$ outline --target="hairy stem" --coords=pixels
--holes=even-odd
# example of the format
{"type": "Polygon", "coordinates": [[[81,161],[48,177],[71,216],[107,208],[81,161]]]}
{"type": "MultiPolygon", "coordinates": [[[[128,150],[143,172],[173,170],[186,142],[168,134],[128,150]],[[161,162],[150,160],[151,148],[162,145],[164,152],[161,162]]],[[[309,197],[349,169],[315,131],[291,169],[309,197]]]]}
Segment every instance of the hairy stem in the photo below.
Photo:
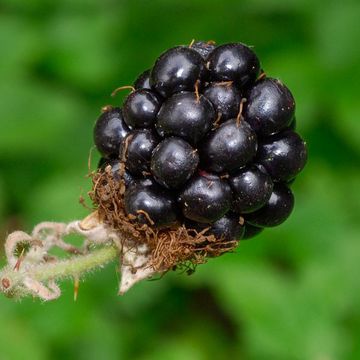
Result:
{"type": "MultiPolygon", "coordinates": [[[[29,278],[31,280],[32,284],[59,280],[70,277],[74,278],[78,278],[85,274],[85,273],[104,266],[115,259],[119,256],[119,250],[113,246],[105,246],[84,255],[76,255],[71,257],[71,258],[52,263],[46,263],[36,264],[26,271],[22,271],[21,266],[19,270],[7,267],[0,272],[0,289],[6,294],[16,296],[21,296],[28,293],[28,289],[23,288],[22,284],[26,284],[29,278]]],[[[35,285],[33,289],[37,289],[35,285]]]]}
{"type": "Polygon", "coordinates": [[[30,277],[39,281],[44,281],[49,279],[60,280],[69,277],[81,276],[81,275],[98,267],[102,267],[113,260],[118,256],[118,250],[112,245],[92,251],[90,254],[74,256],[69,259],[60,261],[53,264],[42,264],[32,268],[29,272],[30,277]]]}

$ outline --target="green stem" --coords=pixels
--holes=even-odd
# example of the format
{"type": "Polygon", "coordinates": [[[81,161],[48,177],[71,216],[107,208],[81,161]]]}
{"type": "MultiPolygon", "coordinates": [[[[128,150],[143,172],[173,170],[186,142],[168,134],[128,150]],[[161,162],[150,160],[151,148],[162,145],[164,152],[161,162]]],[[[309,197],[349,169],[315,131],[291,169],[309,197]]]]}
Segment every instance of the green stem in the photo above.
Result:
{"type": "Polygon", "coordinates": [[[36,266],[27,273],[27,275],[36,280],[41,281],[45,281],[51,279],[58,280],[63,279],[68,277],[81,276],[81,274],[85,273],[94,269],[105,265],[115,259],[118,254],[118,250],[114,246],[110,246],[95,250],[88,254],[84,255],[78,255],[66,260],[63,260],[56,263],[42,264],[36,266]]]}

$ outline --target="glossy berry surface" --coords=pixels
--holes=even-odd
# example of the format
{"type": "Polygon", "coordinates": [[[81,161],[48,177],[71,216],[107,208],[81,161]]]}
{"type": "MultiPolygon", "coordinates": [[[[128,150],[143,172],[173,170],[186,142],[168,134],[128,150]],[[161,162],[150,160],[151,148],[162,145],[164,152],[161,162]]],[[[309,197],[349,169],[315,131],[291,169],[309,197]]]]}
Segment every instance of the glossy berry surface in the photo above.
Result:
{"type": "Polygon", "coordinates": [[[189,219],[194,221],[206,223],[214,222],[223,216],[230,209],[232,197],[230,187],[226,182],[216,175],[210,174],[204,175],[197,175],[190,179],[183,189],[180,191],[178,200],[184,216],[189,219]]]}
{"type": "Polygon", "coordinates": [[[247,101],[245,104],[244,116],[246,120],[253,128],[256,132],[262,136],[270,135],[278,132],[288,126],[294,117],[295,109],[295,101],[289,89],[278,80],[270,78],[266,78],[259,81],[251,89],[247,95],[247,101]]]}
{"type": "Polygon", "coordinates": [[[125,151],[125,156],[126,160],[125,163],[126,167],[132,175],[141,176],[150,172],[150,164],[152,152],[157,145],[159,141],[158,137],[152,130],[148,129],[144,129],[140,130],[136,130],[129,134],[126,140],[127,144],[125,151]]]}
{"type": "MultiPolygon", "coordinates": [[[[263,231],[264,227],[272,227],[283,223],[291,214],[294,204],[294,197],[289,187],[304,167],[307,160],[307,145],[296,131],[295,100],[289,89],[279,80],[268,77],[253,49],[241,43],[230,43],[217,46],[211,41],[193,41],[187,46],[177,46],[166,51],[155,60],[153,67],[141,73],[134,83],[135,90],[124,101],[122,109],[107,107],[96,123],[94,131],[95,143],[103,158],[98,171],[112,174],[114,181],[122,181],[125,185],[125,195],[121,194],[126,213],[136,215],[128,220],[147,224],[155,228],[171,227],[171,231],[177,230],[179,226],[200,231],[208,229],[206,235],[213,234],[219,241],[214,243],[222,250],[228,246],[224,241],[252,238],[263,231]]],[[[211,245],[204,239],[203,246],[211,245]]]]}
{"type": "Polygon", "coordinates": [[[177,188],[184,184],[194,173],[199,163],[199,157],[197,151],[192,148],[191,145],[181,138],[174,137],[170,137],[163,140],[153,151],[151,162],[151,172],[157,182],[167,188],[177,188]]]}
{"type": "Polygon", "coordinates": [[[105,157],[118,156],[120,151],[121,146],[124,139],[128,134],[130,130],[124,121],[121,109],[119,108],[113,108],[101,114],[96,123],[94,129],[94,141],[97,148],[100,153],[105,157]]]}
{"type": "Polygon", "coordinates": [[[215,222],[207,224],[208,223],[201,223],[187,220],[186,223],[187,228],[192,229],[198,232],[202,232],[206,229],[208,230],[204,233],[207,235],[214,235],[220,241],[224,241],[241,240],[243,236],[245,231],[245,227],[243,222],[239,215],[229,212],[223,216],[215,222]]]}
{"type": "Polygon", "coordinates": [[[123,114],[124,120],[128,126],[135,128],[144,128],[151,127],[155,123],[156,117],[161,105],[161,102],[158,95],[150,90],[146,89],[141,89],[135,91],[128,95],[124,103],[123,108],[123,114]]]}
{"type": "Polygon", "coordinates": [[[207,59],[210,54],[216,47],[216,46],[213,42],[195,41],[191,46],[192,49],[196,51],[201,55],[204,60],[208,60],[207,59]]]}
{"type": "Polygon", "coordinates": [[[151,73],[150,79],[150,83],[153,89],[163,96],[167,97],[176,92],[189,90],[193,90],[197,81],[202,79],[205,71],[205,64],[201,55],[196,51],[188,47],[180,46],[168,50],[157,59],[151,73]]]}
{"type": "Polygon", "coordinates": [[[144,213],[145,211],[149,218],[154,222],[156,226],[167,226],[175,223],[177,219],[176,208],[176,202],[171,193],[170,193],[155,183],[150,183],[148,179],[144,181],[136,181],[131,183],[127,188],[125,192],[124,203],[125,201],[125,209],[127,213],[137,216],[139,222],[149,224],[148,219],[144,213]]]}
{"type": "Polygon", "coordinates": [[[294,197],[292,191],[285,185],[281,183],[275,183],[274,186],[273,191],[267,203],[263,207],[256,211],[252,213],[247,215],[246,220],[252,225],[260,227],[272,227],[277,226],[284,222],[288,218],[292,211],[294,206],[294,197]]]}
{"type": "Polygon", "coordinates": [[[211,132],[202,142],[200,149],[200,155],[202,163],[206,170],[212,171],[218,173],[238,169],[248,163],[255,156],[257,148],[257,141],[256,134],[249,125],[249,124],[242,120],[239,122],[235,119],[230,119],[220,125],[220,127],[211,132]]]}
{"type": "Polygon", "coordinates": [[[233,209],[240,214],[252,212],[262,207],[269,199],[272,193],[273,187],[273,182],[270,176],[260,170],[255,166],[251,166],[240,170],[236,175],[229,177],[229,183],[232,190],[234,198],[233,209]]]}
{"type": "Polygon", "coordinates": [[[215,81],[233,81],[241,87],[243,87],[255,81],[260,71],[260,64],[256,55],[248,46],[238,43],[231,43],[229,44],[221,45],[212,51],[208,58],[209,63],[208,68],[211,74],[211,79],[215,81]]]}
{"type": "Polygon", "coordinates": [[[181,137],[195,145],[210,129],[215,119],[215,111],[213,106],[209,100],[203,96],[197,98],[196,94],[189,92],[182,92],[172,96],[164,102],[158,114],[156,128],[159,134],[163,137],[172,135],[181,137]]]}
{"type": "Polygon", "coordinates": [[[265,228],[254,226],[248,223],[245,223],[244,230],[244,234],[242,238],[243,240],[247,240],[252,238],[256,236],[261,233],[264,229],[265,228]]]}
{"type": "Polygon", "coordinates": [[[223,121],[233,118],[236,118],[239,112],[239,108],[241,99],[241,94],[238,88],[231,82],[222,82],[218,83],[211,83],[206,86],[203,92],[204,96],[210,100],[214,106],[216,112],[218,117],[223,121]]]}
{"type": "Polygon", "coordinates": [[[239,216],[232,213],[228,213],[222,217],[218,220],[214,222],[207,233],[213,235],[217,238],[221,240],[229,241],[234,240],[241,240],[245,232],[245,228],[241,221],[239,216]]]}
{"type": "Polygon", "coordinates": [[[305,142],[302,139],[297,133],[291,130],[287,130],[268,138],[262,143],[259,146],[257,158],[257,161],[264,166],[273,179],[277,181],[288,181],[294,178],[305,166],[307,159],[307,150],[305,142]]]}
{"type": "Polygon", "coordinates": [[[142,73],[140,75],[135,81],[134,83],[134,87],[136,90],[143,89],[147,89],[151,90],[150,80],[150,76],[151,70],[149,69],[147,70],[146,70],[142,73]]]}

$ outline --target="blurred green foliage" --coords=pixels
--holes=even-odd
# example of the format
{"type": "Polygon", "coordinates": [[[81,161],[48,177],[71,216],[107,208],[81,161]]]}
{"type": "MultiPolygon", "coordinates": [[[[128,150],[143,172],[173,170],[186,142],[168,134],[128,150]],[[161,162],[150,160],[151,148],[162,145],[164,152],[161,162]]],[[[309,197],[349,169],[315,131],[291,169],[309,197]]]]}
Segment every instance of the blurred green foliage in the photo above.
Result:
{"type": "Polygon", "coordinates": [[[116,296],[118,276],[113,265],[91,277],[81,284],[78,302],[73,303],[71,283],[63,284],[64,294],[60,300],[46,304],[28,299],[15,303],[5,298],[0,298],[0,359],[206,359],[215,358],[258,359],[307,359],[322,360],[360,359],[360,284],[358,280],[360,244],[360,48],[360,1],[257,0],[253,1],[157,0],[102,0],[3,0],[0,5],[0,232],[2,236],[18,227],[29,231],[35,223],[44,220],[67,221],[84,216],[87,212],[78,202],[79,195],[89,190],[90,182],[86,177],[88,153],[92,145],[92,127],[102,104],[121,104],[121,95],[114,99],[108,96],[115,87],[132,83],[139,73],[150,66],[162,51],[174,45],[188,43],[194,38],[222,42],[241,41],[254,46],[267,73],[284,81],[292,90],[297,101],[298,129],[309,144],[310,160],[304,172],[294,184],[297,203],[292,217],[281,227],[266,231],[260,237],[240,245],[237,253],[223,256],[199,267],[193,276],[169,274],[160,280],[141,283],[121,299],[116,296]]]}

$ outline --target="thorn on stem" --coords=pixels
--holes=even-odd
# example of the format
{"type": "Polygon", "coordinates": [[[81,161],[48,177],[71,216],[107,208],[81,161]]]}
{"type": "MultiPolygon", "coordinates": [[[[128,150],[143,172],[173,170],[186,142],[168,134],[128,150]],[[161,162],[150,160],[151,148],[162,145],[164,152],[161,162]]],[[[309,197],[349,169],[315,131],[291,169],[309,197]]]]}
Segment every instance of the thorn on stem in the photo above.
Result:
{"type": "Polygon", "coordinates": [[[77,301],[79,289],[79,283],[80,285],[79,279],[78,277],[74,277],[74,301],[77,301]]]}

